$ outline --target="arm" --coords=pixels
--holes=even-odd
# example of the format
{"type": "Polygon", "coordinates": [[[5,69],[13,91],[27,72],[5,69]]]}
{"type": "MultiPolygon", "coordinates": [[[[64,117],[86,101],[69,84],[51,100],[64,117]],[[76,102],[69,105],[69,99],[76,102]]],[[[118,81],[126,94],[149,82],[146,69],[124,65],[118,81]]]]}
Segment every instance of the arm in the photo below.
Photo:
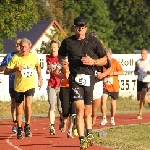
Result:
{"type": "Polygon", "coordinates": [[[58,66],[57,68],[56,66],[56,69],[54,73],[54,74],[57,78],[61,79],[65,78],[65,74],[61,74],[63,73],[60,74],[60,70],[61,71],[58,66]]]}
{"type": "Polygon", "coordinates": [[[39,65],[34,67],[36,67],[36,70],[38,75],[38,79],[42,79],[41,72],[41,67],[39,65]]]}
{"type": "Polygon", "coordinates": [[[7,64],[8,66],[9,60],[9,54],[7,54],[4,58],[2,62],[1,61],[0,72],[3,72],[6,68],[7,64]]]}
{"type": "Polygon", "coordinates": [[[13,69],[6,68],[4,71],[4,75],[10,75],[15,72],[20,70],[19,69],[17,66],[17,68],[13,68],[13,69]]]}
{"type": "Polygon", "coordinates": [[[15,55],[8,64],[5,70],[4,71],[4,75],[9,75],[17,71],[21,71],[23,67],[21,66],[16,67],[15,55]]]}
{"type": "Polygon", "coordinates": [[[137,75],[138,75],[138,71],[137,73],[138,69],[137,62],[135,63],[135,67],[134,74],[137,75]]]}
{"type": "Polygon", "coordinates": [[[99,59],[95,59],[94,61],[94,65],[97,66],[102,66],[106,65],[107,61],[107,57],[106,52],[100,41],[97,39],[97,42],[96,51],[99,59]]]}
{"type": "Polygon", "coordinates": [[[63,58],[64,59],[67,54],[66,47],[66,42],[67,41],[63,40],[60,47],[58,51],[58,58],[60,64],[63,58]]]}

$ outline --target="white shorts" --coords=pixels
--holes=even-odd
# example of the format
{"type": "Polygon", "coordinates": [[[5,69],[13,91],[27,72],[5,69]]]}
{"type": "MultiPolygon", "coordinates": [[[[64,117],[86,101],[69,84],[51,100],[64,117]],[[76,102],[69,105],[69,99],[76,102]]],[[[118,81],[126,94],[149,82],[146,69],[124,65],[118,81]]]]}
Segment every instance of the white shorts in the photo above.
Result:
{"type": "Polygon", "coordinates": [[[95,100],[101,98],[101,97],[103,94],[103,81],[98,81],[100,82],[95,83],[93,93],[93,100],[95,100]]]}

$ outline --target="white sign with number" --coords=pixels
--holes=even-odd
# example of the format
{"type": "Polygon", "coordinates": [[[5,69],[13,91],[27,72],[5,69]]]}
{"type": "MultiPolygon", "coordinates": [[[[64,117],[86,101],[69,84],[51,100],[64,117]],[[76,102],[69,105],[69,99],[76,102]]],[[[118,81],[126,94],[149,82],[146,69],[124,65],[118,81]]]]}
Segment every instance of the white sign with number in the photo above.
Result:
{"type": "Polygon", "coordinates": [[[135,98],[136,97],[137,87],[137,76],[133,75],[120,75],[119,78],[119,82],[120,88],[119,92],[120,96],[126,97],[130,96],[131,98],[131,96],[135,98]]]}

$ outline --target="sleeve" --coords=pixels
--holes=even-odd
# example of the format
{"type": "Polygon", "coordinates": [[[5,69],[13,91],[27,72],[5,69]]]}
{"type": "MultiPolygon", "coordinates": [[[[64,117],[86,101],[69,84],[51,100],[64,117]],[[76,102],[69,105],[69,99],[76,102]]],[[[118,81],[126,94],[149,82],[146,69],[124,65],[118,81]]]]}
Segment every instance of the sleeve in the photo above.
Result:
{"type": "Polygon", "coordinates": [[[62,65],[59,63],[58,62],[57,67],[60,71],[62,69],[62,65]]]}
{"type": "Polygon", "coordinates": [[[123,71],[123,70],[120,64],[116,59],[115,61],[116,67],[116,71],[119,72],[123,71]]]}
{"type": "Polygon", "coordinates": [[[66,40],[63,40],[60,47],[58,51],[58,55],[61,56],[66,56],[67,54],[66,48],[67,44],[66,45],[66,40]]]}
{"type": "Polygon", "coordinates": [[[110,60],[107,58],[107,64],[103,66],[107,69],[111,67],[111,65],[110,60]]]}
{"type": "Polygon", "coordinates": [[[1,63],[1,68],[3,66],[7,66],[9,62],[10,58],[10,55],[8,53],[4,58],[2,62],[1,63]]]}
{"type": "Polygon", "coordinates": [[[16,65],[17,61],[16,60],[15,54],[10,61],[7,66],[8,69],[14,69],[16,65]]]}
{"type": "Polygon", "coordinates": [[[96,51],[98,58],[104,58],[102,57],[106,56],[106,52],[104,48],[99,40],[97,40],[96,49],[96,51]]]}

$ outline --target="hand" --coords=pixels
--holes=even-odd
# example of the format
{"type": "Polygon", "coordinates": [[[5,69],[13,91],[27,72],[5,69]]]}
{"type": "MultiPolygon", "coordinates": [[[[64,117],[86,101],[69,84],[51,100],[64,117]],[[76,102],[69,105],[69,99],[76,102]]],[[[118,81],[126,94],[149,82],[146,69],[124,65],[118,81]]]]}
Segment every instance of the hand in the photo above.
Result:
{"type": "Polygon", "coordinates": [[[46,74],[50,74],[51,70],[52,69],[47,69],[46,72],[46,74]]]}
{"type": "Polygon", "coordinates": [[[40,88],[43,84],[43,82],[42,78],[39,78],[38,81],[38,85],[40,88]]]}
{"type": "Polygon", "coordinates": [[[68,60],[67,62],[65,58],[63,59],[61,59],[61,63],[62,67],[64,67],[68,65],[69,64],[68,60]]]}
{"type": "Polygon", "coordinates": [[[104,78],[105,76],[105,74],[100,72],[97,72],[97,78],[100,80],[104,78]]]}
{"type": "Polygon", "coordinates": [[[147,71],[147,74],[150,75],[150,71],[147,71]]]}
{"type": "Polygon", "coordinates": [[[87,57],[87,53],[85,57],[82,57],[81,61],[82,61],[84,65],[90,65],[90,66],[94,65],[95,60],[88,56],[87,57]]]}
{"type": "Polygon", "coordinates": [[[68,80],[70,72],[71,71],[66,71],[66,74],[65,75],[68,80]]]}
{"type": "Polygon", "coordinates": [[[134,72],[135,76],[136,75],[140,74],[138,72],[134,72]]]}
{"type": "Polygon", "coordinates": [[[21,72],[23,70],[23,66],[19,65],[21,66],[16,67],[15,70],[21,72]]]}

